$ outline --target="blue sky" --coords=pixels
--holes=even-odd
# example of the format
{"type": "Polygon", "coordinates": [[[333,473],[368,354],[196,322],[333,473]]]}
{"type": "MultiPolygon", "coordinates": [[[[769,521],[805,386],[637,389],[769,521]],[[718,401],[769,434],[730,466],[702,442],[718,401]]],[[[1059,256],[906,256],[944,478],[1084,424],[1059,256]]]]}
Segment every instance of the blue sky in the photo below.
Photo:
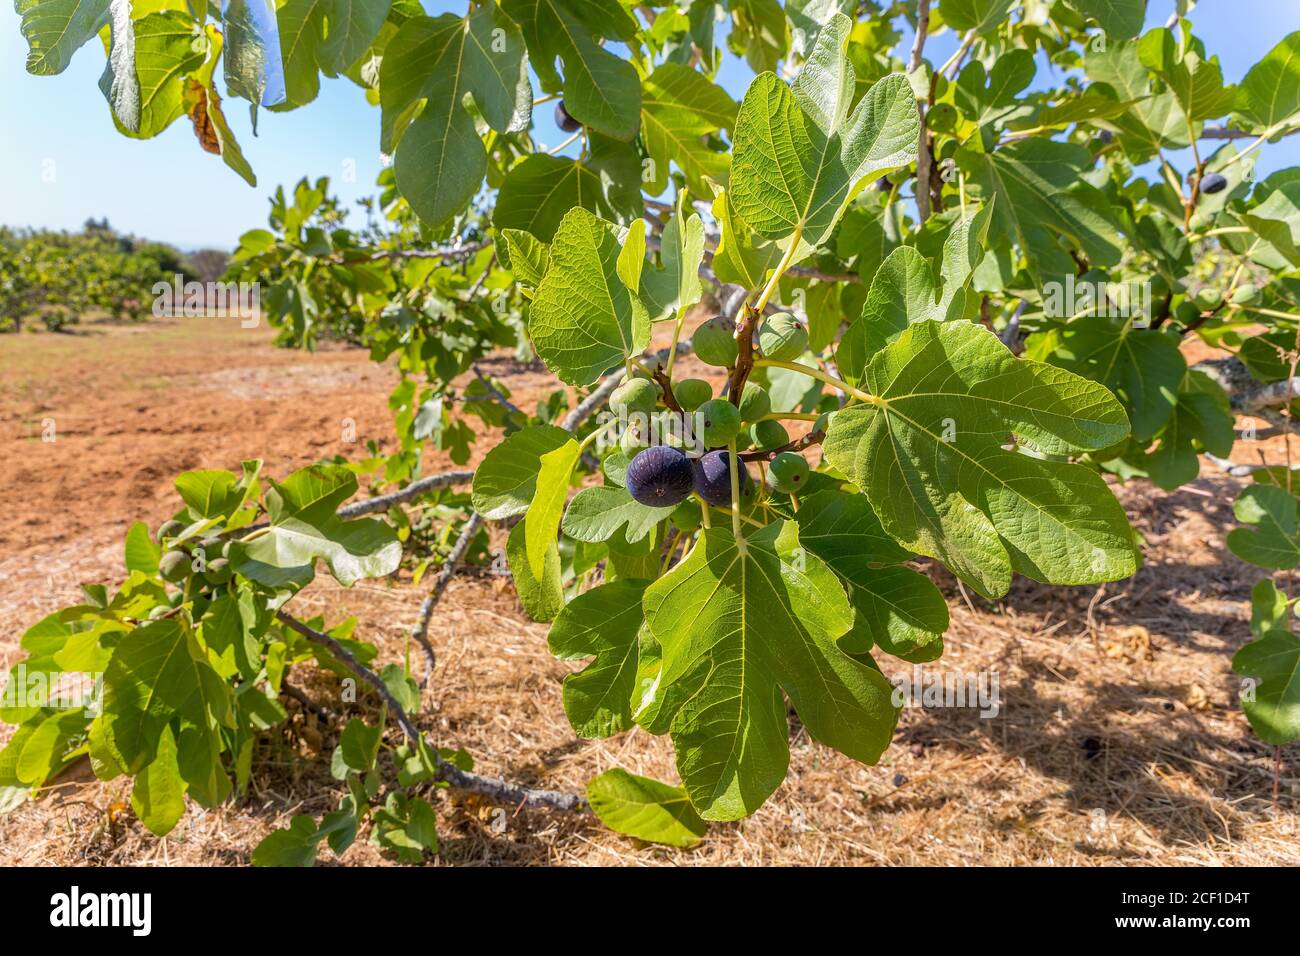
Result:
{"type": "MultiPolygon", "coordinates": [[[[378,149],[379,113],[350,81],[322,79],[321,95],[314,103],[290,113],[261,114],[258,136],[253,137],[245,101],[227,100],[227,115],[260,181],[257,188],[249,187],[214,156],[200,150],[189,123],[179,121],[153,140],[137,141],[118,135],[97,84],[105,59],[98,42],[82,47],[65,73],[52,77],[33,77],[24,70],[26,47],[11,3],[0,3],[0,115],[6,135],[0,154],[0,223],[76,229],[90,216],[106,216],[116,228],[190,248],[204,246],[233,247],[242,231],[265,224],[267,197],[277,184],[292,184],[302,176],[329,175],[344,202],[370,194],[381,164],[378,149]],[[346,171],[355,168],[354,181],[344,181],[346,171]]],[[[1300,28],[1298,0],[1203,0],[1190,16],[1212,55],[1218,53],[1227,81],[1234,82],[1287,32],[1300,28]]],[[[1261,148],[1258,175],[1300,163],[1300,136],[1261,148]]],[[[739,100],[751,75],[744,63],[727,54],[719,81],[739,100]]],[[[941,62],[957,45],[950,31],[933,37],[926,48],[932,62],[941,62]]],[[[538,109],[536,135],[551,146],[562,141],[547,108],[538,109]]],[[[1174,0],[1151,0],[1149,26],[1163,23],[1174,0]]],[[[431,14],[453,9],[450,3],[424,2],[431,14]]]]}

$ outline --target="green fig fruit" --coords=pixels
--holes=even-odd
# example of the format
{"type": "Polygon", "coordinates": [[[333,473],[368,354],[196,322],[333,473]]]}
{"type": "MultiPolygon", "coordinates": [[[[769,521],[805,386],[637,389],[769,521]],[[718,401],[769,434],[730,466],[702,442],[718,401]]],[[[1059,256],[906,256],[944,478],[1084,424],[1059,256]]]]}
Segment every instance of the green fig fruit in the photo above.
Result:
{"type": "Polygon", "coordinates": [[[713,392],[711,385],[707,381],[700,379],[684,379],[673,384],[673,393],[679,405],[686,411],[694,411],[702,404],[712,398],[713,392]]]}
{"type": "Polygon", "coordinates": [[[778,361],[791,361],[804,353],[808,344],[808,333],[805,325],[790,313],[777,313],[767,318],[759,328],[758,339],[759,349],[764,357],[778,361]]]}
{"type": "Polygon", "coordinates": [[[724,399],[713,399],[702,404],[695,412],[697,429],[702,429],[702,437],[706,447],[713,448],[725,445],[738,435],[741,425],[741,417],[737,407],[724,399]]]}
{"type": "Polygon", "coordinates": [[[708,365],[727,368],[734,367],[738,356],[738,347],[735,336],[736,329],[733,321],[725,316],[715,316],[699,326],[692,337],[693,350],[699,359],[708,365]]]}
{"type": "Polygon", "coordinates": [[[180,550],[172,550],[163,554],[159,562],[159,571],[162,578],[171,583],[181,583],[187,579],[191,571],[190,557],[180,550]]]}
{"type": "Polygon", "coordinates": [[[621,385],[610,395],[609,408],[616,414],[629,414],[636,411],[649,413],[656,407],[660,390],[654,382],[643,378],[632,378],[621,385]]]}
{"type": "Polygon", "coordinates": [[[771,401],[767,390],[760,385],[752,382],[746,382],[738,405],[742,421],[752,422],[763,417],[771,412],[771,401]]]}
{"type": "Polygon", "coordinates": [[[787,430],[777,421],[768,419],[757,422],[749,430],[754,446],[760,450],[768,450],[787,444],[790,440],[787,430]]]}
{"type": "Polygon", "coordinates": [[[805,458],[797,452],[787,451],[776,455],[768,465],[768,482],[776,491],[789,494],[798,491],[807,484],[810,468],[805,458]]]}

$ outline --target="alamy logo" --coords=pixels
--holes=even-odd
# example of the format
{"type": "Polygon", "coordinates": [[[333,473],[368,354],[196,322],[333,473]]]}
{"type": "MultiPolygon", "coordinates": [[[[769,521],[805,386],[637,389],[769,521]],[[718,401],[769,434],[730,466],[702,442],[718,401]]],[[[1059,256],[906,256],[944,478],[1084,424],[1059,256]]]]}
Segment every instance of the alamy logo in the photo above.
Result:
{"type": "Polygon", "coordinates": [[[176,273],[172,282],[160,281],[154,284],[151,291],[155,297],[152,308],[154,318],[195,317],[237,317],[242,328],[255,328],[260,322],[260,282],[183,282],[183,275],[176,273]]]}
{"type": "Polygon", "coordinates": [[[51,897],[50,925],[57,928],[98,927],[130,927],[136,937],[149,936],[151,929],[151,893],[82,893],[77,885],[73,885],[68,893],[58,893],[51,897]]]}
{"type": "Polygon", "coordinates": [[[1134,319],[1134,327],[1149,327],[1152,313],[1152,294],[1150,281],[1130,280],[1122,282],[1078,281],[1073,274],[1067,274],[1064,282],[1049,282],[1044,285],[1044,311],[1049,318],[1070,318],[1088,315],[1134,319]]]}
{"type": "Polygon", "coordinates": [[[4,679],[4,673],[0,670],[0,707],[21,709],[30,707],[62,709],[86,708],[87,716],[96,717],[102,713],[103,673],[30,671],[21,663],[4,679]]]}

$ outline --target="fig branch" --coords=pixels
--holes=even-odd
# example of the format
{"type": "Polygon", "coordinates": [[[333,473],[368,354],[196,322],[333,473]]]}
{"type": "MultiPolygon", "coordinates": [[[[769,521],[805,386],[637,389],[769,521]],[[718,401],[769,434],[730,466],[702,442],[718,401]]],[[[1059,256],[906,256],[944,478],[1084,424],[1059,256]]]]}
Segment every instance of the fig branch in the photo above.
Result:
{"type": "Polygon", "coordinates": [[[358,678],[371,686],[386,704],[406,737],[414,744],[424,743],[431,748],[437,761],[437,777],[456,789],[479,794],[502,803],[537,808],[585,812],[591,808],[582,796],[541,789],[533,789],[510,783],[501,778],[491,778],[462,770],[439,756],[437,747],[423,736],[400,703],[377,674],[364,666],[336,639],[313,628],[282,611],[277,611],[277,619],[309,641],[325,648],[358,678]]]}
{"type": "Polygon", "coordinates": [[[767,450],[743,452],[738,455],[741,460],[747,462],[770,461],[783,452],[800,452],[823,441],[826,435],[826,428],[818,428],[797,439],[792,440],[784,445],[767,450]]]}
{"type": "Polygon", "coordinates": [[[728,400],[738,407],[745,383],[755,364],[753,341],[755,330],[763,309],[745,304],[742,316],[735,333],[738,351],[735,367],[730,380],[728,400]]]}

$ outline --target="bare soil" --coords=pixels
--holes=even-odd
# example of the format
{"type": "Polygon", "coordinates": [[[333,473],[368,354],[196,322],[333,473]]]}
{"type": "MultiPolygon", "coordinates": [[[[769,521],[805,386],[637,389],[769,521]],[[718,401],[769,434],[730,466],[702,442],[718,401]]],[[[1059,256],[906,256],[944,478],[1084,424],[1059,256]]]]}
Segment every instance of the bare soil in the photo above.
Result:
{"type": "MultiPolygon", "coordinates": [[[[1230,655],[1248,640],[1248,594],[1259,573],[1225,552],[1237,482],[1204,463],[1202,478],[1172,495],[1138,482],[1117,491],[1144,538],[1145,566],[1131,579],[1099,588],[1051,588],[1021,579],[997,605],[965,596],[942,568],[928,567],[949,598],[953,619],[938,672],[996,672],[1002,709],[990,720],[971,709],[908,709],[880,766],[863,766],[811,740],[794,721],[790,778],[771,800],[748,821],[714,827],[699,848],[684,852],[640,845],[585,817],[498,809],[446,793],[438,798],[442,849],[430,864],[752,865],[757,864],[1300,864],[1300,782],[1294,746],[1279,755],[1253,737],[1237,704],[1230,655]]],[[[138,325],[87,325],[70,335],[29,334],[0,337],[0,503],[0,668],[16,663],[21,633],[46,613],[77,600],[79,583],[122,579],[121,538],[135,519],[155,525],[176,508],[172,477],[190,468],[238,468],[240,460],[260,456],[273,476],[335,454],[359,457],[369,439],[391,448],[390,390],[396,375],[358,350],[330,349],[310,354],[275,349],[269,332],[216,319],[138,325]],[[345,441],[347,421],[355,422],[356,444],[345,441]]],[[[484,771],[568,791],[611,766],[675,781],[670,742],[635,731],[595,743],[576,739],[561,710],[561,680],[572,668],[547,653],[544,627],[523,616],[508,579],[470,572],[455,578],[430,629],[439,660],[422,721],[445,746],[466,747],[484,771]]],[[[126,781],[96,782],[76,767],[45,795],[0,818],[0,864],[244,864],[264,834],[293,815],[331,810],[340,796],[327,764],[338,729],[291,703],[291,724],[263,742],[245,799],[209,812],[192,806],[171,836],[156,840],[132,817],[126,781]]],[[[406,581],[367,582],[347,590],[323,579],[296,601],[305,613],[358,618],[358,635],[378,643],[383,660],[399,660],[424,591],[406,581]]],[[[524,404],[546,396],[553,380],[502,355],[488,363],[524,404]]],[[[293,682],[334,711],[347,711],[331,678],[305,670],[293,682]]],[[[363,842],[338,863],[392,864],[363,842]]],[[[429,472],[449,464],[433,455],[429,472]]],[[[887,675],[905,666],[887,658],[887,675]]]]}

